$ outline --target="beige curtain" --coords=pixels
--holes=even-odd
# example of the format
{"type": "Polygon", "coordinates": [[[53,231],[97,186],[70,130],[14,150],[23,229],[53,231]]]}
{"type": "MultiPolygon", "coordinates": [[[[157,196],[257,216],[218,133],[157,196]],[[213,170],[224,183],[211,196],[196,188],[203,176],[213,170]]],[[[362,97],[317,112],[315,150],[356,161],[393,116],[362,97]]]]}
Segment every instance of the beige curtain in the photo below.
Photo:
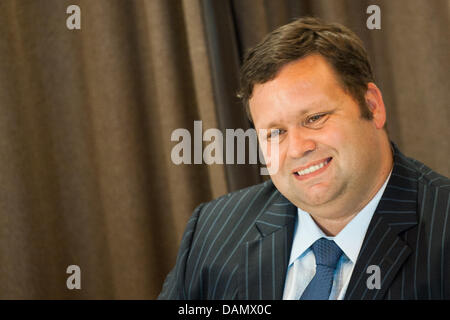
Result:
{"type": "Polygon", "coordinates": [[[313,15],[343,23],[358,33],[366,43],[388,111],[390,135],[403,151],[448,176],[450,172],[448,87],[449,41],[448,27],[449,1],[400,0],[396,1],[364,1],[192,0],[0,0],[0,299],[154,299],[158,294],[165,276],[173,265],[185,223],[197,205],[230,191],[262,181],[256,166],[224,165],[176,165],[171,162],[172,132],[178,128],[186,128],[193,134],[194,120],[202,120],[203,128],[248,128],[249,124],[235,95],[238,71],[244,52],[266,33],[298,16],[313,15]],[[371,3],[381,7],[381,30],[367,30],[365,9],[371,3]],[[81,30],[68,30],[66,8],[73,3],[81,7],[81,30]],[[81,290],[68,290],[66,285],[68,265],[78,265],[81,269],[81,290]]]}

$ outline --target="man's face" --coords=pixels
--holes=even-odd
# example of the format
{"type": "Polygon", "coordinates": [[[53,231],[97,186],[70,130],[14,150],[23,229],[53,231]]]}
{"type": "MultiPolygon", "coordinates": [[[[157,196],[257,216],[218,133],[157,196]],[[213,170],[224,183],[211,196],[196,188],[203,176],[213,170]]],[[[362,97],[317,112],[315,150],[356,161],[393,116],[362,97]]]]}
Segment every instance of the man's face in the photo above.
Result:
{"type": "Polygon", "coordinates": [[[373,121],[362,119],[359,106],[352,97],[343,90],[329,64],[319,55],[312,55],[293,62],[283,67],[274,79],[263,84],[255,85],[252,97],[249,102],[251,113],[256,129],[267,129],[269,133],[265,136],[258,135],[263,145],[266,139],[268,150],[278,137],[278,171],[271,174],[272,181],[281,193],[298,207],[308,211],[327,206],[332,206],[337,201],[349,201],[358,202],[358,194],[377,179],[380,155],[380,129],[375,126],[373,121]]]}

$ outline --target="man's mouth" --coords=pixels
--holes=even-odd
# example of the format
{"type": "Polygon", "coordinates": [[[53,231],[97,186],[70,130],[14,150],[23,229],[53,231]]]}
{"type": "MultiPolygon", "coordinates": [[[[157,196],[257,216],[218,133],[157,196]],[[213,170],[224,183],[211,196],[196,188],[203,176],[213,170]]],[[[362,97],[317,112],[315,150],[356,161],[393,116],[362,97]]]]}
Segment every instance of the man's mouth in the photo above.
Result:
{"type": "Polygon", "coordinates": [[[318,163],[313,164],[305,168],[301,168],[301,170],[298,170],[294,171],[294,175],[298,178],[300,179],[309,177],[319,173],[325,169],[331,161],[333,157],[330,157],[323,160],[318,163]]]}

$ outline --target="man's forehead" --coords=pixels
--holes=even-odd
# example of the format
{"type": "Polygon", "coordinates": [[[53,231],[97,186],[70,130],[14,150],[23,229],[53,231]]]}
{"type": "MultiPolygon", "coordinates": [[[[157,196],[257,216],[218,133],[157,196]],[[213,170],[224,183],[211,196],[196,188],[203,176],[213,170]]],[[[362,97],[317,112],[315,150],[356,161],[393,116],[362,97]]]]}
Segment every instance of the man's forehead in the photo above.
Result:
{"type": "Polygon", "coordinates": [[[281,67],[274,79],[279,79],[283,78],[287,79],[296,78],[302,76],[312,76],[318,74],[325,74],[329,75],[334,72],[332,67],[325,57],[319,54],[313,54],[306,56],[288,63],[281,67]]]}
{"type": "MultiPolygon", "coordinates": [[[[277,74],[276,77],[266,82],[255,84],[253,88],[253,93],[250,102],[263,93],[273,96],[284,94],[293,95],[321,88],[328,85],[338,85],[339,83],[332,68],[326,60],[321,55],[313,55],[295,61],[283,66],[277,74]]],[[[282,96],[277,98],[283,98],[282,96]]]]}

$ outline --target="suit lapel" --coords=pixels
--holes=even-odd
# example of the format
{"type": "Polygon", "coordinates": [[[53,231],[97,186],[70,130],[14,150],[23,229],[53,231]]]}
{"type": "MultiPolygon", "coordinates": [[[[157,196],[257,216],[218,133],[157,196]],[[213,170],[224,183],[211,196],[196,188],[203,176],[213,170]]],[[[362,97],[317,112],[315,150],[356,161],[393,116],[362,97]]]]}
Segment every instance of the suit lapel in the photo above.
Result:
{"type": "MultiPolygon", "coordinates": [[[[401,154],[394,144],[394,166],[390,179],[369,226],[346,292],[345,299],[383,299],[394,278],[413,250],[401,238],[402,233],[417,225],[418,173],[412,166],[408,159],[401,154]],[[367,283],[373,272],[367,272],[370,265],[379,266],[380,274],[380,289],[369,289],[367,283]]],[[[244,243],[241,256],[239,298],[254,300],[261,299],[282,299],[289,258],[291,249],[297,212],[296,207],[277,191],[278,193],[256,221],[255,226],[260,235],[254,240],[244,243]]]]}
{"type": "Polygon", "coordinates": [[[386,293],[392,281],[412,251],[410,247],[398,236],[403,232],[417,225],[417,199],[418,195],[417,176],[417,171],[412,168],[410,163],[398,150],[394,144],[394,167],[388,184],[374,214],[369,226],[347,289],[345,299],[382,299],[386,293]],[[369,290],[367,281],[375,272],[367,270],[371,265],[379,267],[380,275],[380,289],[374,288],[369,290]]]}
{"type": "Polygon", "coordinates": [[[240,296],[246,299],[281,299],[283,293],[285,278],[291,249],[297,210],[290,202],[276,190],[278,194],[275,199],[263,212],[256,220],[255,226],[259,233],[259,237],[253,241],[246,242],[243,247],[241,278],[241,288],[240,296]]]}

